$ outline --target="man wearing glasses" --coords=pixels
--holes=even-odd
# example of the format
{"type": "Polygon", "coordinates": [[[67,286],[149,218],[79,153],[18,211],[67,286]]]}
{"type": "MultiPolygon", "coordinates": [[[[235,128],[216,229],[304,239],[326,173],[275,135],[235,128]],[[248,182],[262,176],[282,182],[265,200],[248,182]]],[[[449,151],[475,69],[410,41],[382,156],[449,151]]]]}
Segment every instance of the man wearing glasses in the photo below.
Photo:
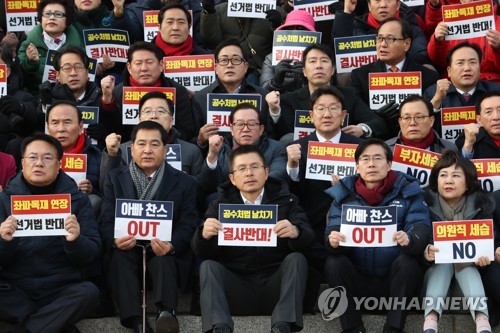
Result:
{"type": "Polygon", "coordinates": [[[195,139],[198,146],[206,150],[209,137],[218,134],[219,127],[213,123],[207,123],[207,93],[254,94],[260,94],[262,97],[262,106],[260,111],[263,116],[263,124],[265,129],[268,134],[271,128],[268,107],[265,101],[267,91],[259,86],[247,82],[245,76],[249,67],[247,60],[239,41],[236,39],[229,39],[220,43],[214,50],[214,56],[216,60],[215,71],[218,79],[209,86],[195,94],[192,99],[195,124],[198,135],[195,139]]]}
{"type": "Polygon", "coordinates": [[[441,154],[445,150],[452,150],[456,151],[457,147],[451,142],[440,138],[437,132],[432,129],[435,119],[432,104],[424,98],[418,95],[411,95],[404,100],[400,105],[398,122],[401,130],[397,136],[386,141],[393,151],[395,144],[399,144],[427,150],[441,154]]]}
{"type": "Polygon", "coordinates": [[[279,142],[268,138],[264,131],[263,119],[263,115],[256,107],[249,103],[243,103],[236,106],[230,114],[231,128],[231,135],[225,138],[220,135],[212,135],[208,140],[208,154],[199,177],[201,186],[207,194],[216,192],[218,186],[227,180],[230,172],[229,163],[229,158],[232,150],[242,145],[254,145],[264,154],[266,164],[269,168],[269,173],[270,177],[280,180],[286,180],[286,157],[285,146],[279,142]]]}
{"type": "Polygon", "coordinates": [[[369,73],[402,72],[411,72],[413,71],[422,73],[422,92],[437,81],[439,77],[437,72],[426,67],[415,61],[414,57],[408,54],[412,44],[412,33],[411,28],[407,22],[398,18],[388,18],[382,22],[377,30],[376,45],[378,60],[370,64],[365,65],[353,70],[351,74],[352,85],[356,90],[365,103],[369,104],[369,73]]]}
{"type": "Polygon", "coordinates": [[[303,328],[303,317],[302,300],[306,286],[307,274],[307,261],[301,252],[308,248],[313,238],[313,233],[307,222],[307,218],[294,195],[290,193],[286,184],[269,179],[269,170],[265,158],[257,146],[243,145],[232,151],[229,163],[231,183],[227,182],[222,186],[221,196],[210,204],[204,223],[198,227],[192,240],[192,248],[196,255],[204,261],[200,265],[202,332],[232,333],[235,329],[231,315],[268,315],[272,313],[271,323],[272,327],[271,332],[284,333],[299,331],[303,328]],[[266,204],[278,206],[277,224],[272,228],[277,237],[277,245],[273,247],[218,246],[218,238],[224,228],[219,219],[219,207],[220,203],[254,205],[266,204]]]}
{"type": "MultiPolygon", "coordinates": [[[[101,103],[102,95],[101,91],[92,81],[88,80],[88,73],[89,59],[84,50],[81,48],[73,46],[67,46],[55,52],[53,60],[56,77],[57,82],[53,83],[46,81],[40,85],[40,95],[41,101],[39,111],[46,110],[47,105],[58,100],[66,100],[75,102],[79,106],[101,107],[101,103]]],[[[106,134],[109,132],[107,124],[113,123],[115,117],[121,117],[121,114],[106,111],[101,108],[99,110],[99,123],[89,125],[86,133],[92,138],[98,140],[101,147],[103,147],[106,134]]]]}
{"type": "Polygon", "coordinates": [[[65,172],[60,170],[60,163],[63,153],[62,145],[54,138],[45,134],[36,134],[25,139],[22,145],[22,172],[13,178],[0,196],[0,264],[0,321],[5,321],[12,325],[7,332],[76,332],[75,323],[84,318],[92,311],[98,302],[99,292],[96,286],[87,280],[90,272],[97,273],[100,269],[100,256],[101,242],[96,221],[88,197],[80,192],[73,181],[65,172]],[[47,195],[49,194],[71,194],[71,214],[64,218],[64,227],[69,234],[62,236],[16,237],[17,219],[11,215],[11,195],[47,195]]]}
{"type": "Polygon", "coordinates": [[[404,310],[421,286],[424,271],[419,262],[431,234],[431,228],[429,211],[424,201],[423,192],[418,181],[411,176],[392,170],[392,153],[388,145],[379,139],[371,138],[359,144],[355,152],[355,156],[357,175],[343,178],[340,182],[326,191],[333,200],[328,215],[328,223],[325,233],[325,243],[330,254],[325,261],[325,275],[330,287],[342,287],[348,304],[345,312],[339,318],[344,333],[366,333],[361,316],[363,308],[357,308],[354,298],[370,296],[391,297],[399,303],[388,310],[383,333],[402,333],[405,325],[407,311],[404,310]],[[347,247],[343,245],[347,238],[352,239],[352,235],[345,235],[340,232],[342,209],[342,205],[352,205],[372,207],[383,206],[397,206],[396,217],[393,221],[397,223],[397,230],[392,236],[393,246],[383,247],[347,247]]]}

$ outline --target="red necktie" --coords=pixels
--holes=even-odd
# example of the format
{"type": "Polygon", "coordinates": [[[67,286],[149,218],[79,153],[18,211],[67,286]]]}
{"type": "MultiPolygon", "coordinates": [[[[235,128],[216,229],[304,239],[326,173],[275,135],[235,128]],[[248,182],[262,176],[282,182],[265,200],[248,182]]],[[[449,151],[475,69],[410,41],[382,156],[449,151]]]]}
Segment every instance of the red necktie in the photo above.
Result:
{"type": "Polygon", "coordinates": [[[58,44],[57,45],[61,43],[62,41],[63,40],[59,38],[55,38],[54,41],[54,43],[58,44]]]}
{"type": "Polygon", "coordinates": [[[390,66],[389,71],[395,73],[395,72],[399,72],[399,70],[397,66],[390,66]]]}
{"type": "Polygon", "coordinates": [[[469,99],[470,101],[471,95],[468,93],[463,93],[462,95],[465,101],[465,103],[468,103],[469,99]]]}

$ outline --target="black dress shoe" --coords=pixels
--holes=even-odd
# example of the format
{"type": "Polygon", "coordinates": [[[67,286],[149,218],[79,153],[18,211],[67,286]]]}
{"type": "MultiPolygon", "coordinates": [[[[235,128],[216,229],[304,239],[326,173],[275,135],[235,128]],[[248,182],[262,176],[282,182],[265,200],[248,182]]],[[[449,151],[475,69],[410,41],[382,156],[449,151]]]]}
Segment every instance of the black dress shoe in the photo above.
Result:
{"type": "Polygon", "coordinates": [[[146,323],[145,330],[143,330],[144,327],[142,323],[138,324],[135,324],[133,327],[133,332],[136,333],[144,333],[142,332],[150,333],[154,333],[153,329],[149,326],[148,322],[146,320],[146,323]]]}
{"type": "Polygon", "coordinates": [[[172,313],[168,311],[161,311],[158,316],[156,322],[156,333],[179,333],[179,324],[177,319],[175,315],[172,313]]]}

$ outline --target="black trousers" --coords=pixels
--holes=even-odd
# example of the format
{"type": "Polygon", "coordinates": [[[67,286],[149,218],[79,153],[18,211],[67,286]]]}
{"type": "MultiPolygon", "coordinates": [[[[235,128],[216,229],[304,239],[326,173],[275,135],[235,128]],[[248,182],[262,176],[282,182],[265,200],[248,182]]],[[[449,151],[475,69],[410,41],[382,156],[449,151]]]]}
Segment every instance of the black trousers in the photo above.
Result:
{"type": "Polygon", "coordinates": [[[209,260],[203,261],[200,267],[200,278],[201,292],[200,299],[202,318],[202,328],[204,333],[211,330],[215,324],[224,323],[234,329],[234,323],[230,315],[267,315],[272,314],[271,324],[281,321],[290,323],[294,332],[303,328],[303,300],[307,279],[307,261],[303,255],[295,252],[286,256],[277,270],[272,273],[258,273],[242,276],[231,271],[217,261],[209,260]]]}
{"type": "MultiPolygon", "coordinates": [[[[370,297],[395,297],[401,300],[406,297],[407,303],[411,302],[411,297],[416,296],[423,280],[423,270],[415,257],[404,254],[402,254],[391,264],[390,273],[384,278],[362,275],[356,270],[346,255],[331,255],[326,259],[325,268],[325,273],[328,284],[332,287],[343,286],[346,292],[348,303],[347,308],[344,314],[340,316],[342,328],[346,330],[362,325],[361,309],[356,309],[356,304],[353,298],[370,297]]],[[[407,312],[400,308],[387,311],[386,325],[396,328],[403,329],[405,324],[407,312]]]]}
{"type": "Polygon", "coordinates": [[[498,313],[500,309],[500,283],[499,285],[500,277],[500,263],[493,261],[489,265],[478,269],[480,273],[485,291],[488,301],[490,309],[490,314],[494,311],[498,313]]]}
{"type": "MultiPolygon", "coordinates": [[[[123,251],[116,249],[113,254],[110,267],[110,287],[113,297],[117,304],[121,321],[124,326],[131,327],[133,318],[142,317],[142,299],[141,295],[142,285],[141,281],[143,266],[143,261],[142,248],[135,248],[128,251],[123,251]]],[[[176,260],[174,256],[157,256],[153,253],[148,251],[146,268],[150,279],[152,281],[154,302],[159,309],[164,309],[175,310],[177,306],[178,280],[178,272],[176,260]]]]}
{"type": "Polygon", "coordinates": [[[65,329],[84,318],[95,309],[99,298],[99,291],[97,287],[90,282],[82,282],[69,284],[56,288],[50,292],[41,295],[35,299],[22,290],[11,284],[0,281],[0,321],[5,321],[13,325],[12,330],[27,330],[32,333],[45,332],[60,332],[65,329]]]}

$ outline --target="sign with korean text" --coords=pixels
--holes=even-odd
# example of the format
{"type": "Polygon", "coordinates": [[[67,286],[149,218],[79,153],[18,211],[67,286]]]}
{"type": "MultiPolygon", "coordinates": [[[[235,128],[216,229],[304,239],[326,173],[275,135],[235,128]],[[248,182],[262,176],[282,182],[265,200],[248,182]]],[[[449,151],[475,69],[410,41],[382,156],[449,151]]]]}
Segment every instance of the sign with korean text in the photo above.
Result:
{"type": "Polygon", "coordinates": [[[74,179],[77,184],[82,180],[86,179],[87,165],[87,154],[68,154],[64,153],[61,162],[61,169],[69,176],[74,179]]]}
{"type": "Polygon", "coordinates": [[[337,2],[339,0],[294,0],[294,10],[304,10],[313,16],[314,20],[317,21],[333,20],[335,17],[334,13],[330,13],[328,6],[333,3],[337,2]]]}
{"type": "MultiPolygon", "coordinates": [[[[83,132],[86,136],[87,134],[87,128],[88,128],[90,124],[97,124],[99,121],[99,107],[89,106],[77,106],[78,109],[82,112],[83,128],[83,132]]],[[[97,145],[97,140],[93,139],[91,139],[91,143],[97,145]]]]}
{"type": "Polygon", "coordinates": [[[149,240],[156,238],[162,241],[170,241],[172,234],[173,208],[173,202],[169,201],[139,200],[123,199],[116,199],[114,238],[119,238],[127,236],[133,236],[138,240],[149,240]]]}
{"type": "MultiPolygon", "coordinates": [[[[147,93],[153,91],[157,91],[165,93],[166,96],[173,101],[175,107],[176,101],[175,97],[176,95],[176,88],[172,87],[127,87],[123,86],[123,98],[122,102],[123,106],[122,111],[122,123],[125,125],[135,125],[139,123],[139,108],[138,110],[140,99],[147,93]]],[[[175,116],[175,109],[174,114],[175,116]]]]}
{"type": "Polygon", "coordinates": [[[370,206],[348,205],[342,205],[341,222],[340,231],[345,237],[345,242],[340,243],[341,246],[352,247],[388,247],[395,246],[398,244],[392,239],[397,230],[397,206],[370,206]]]}
{"type": "Polygon", "coordinates": [[[495,30],[495,19],[494,17],[492,1],[487,0],[485,1],[476,1],[462,4],[446,5],[442,6],[442,13],[443,21],[448,25],[448,34],[445,38],[445,40],[462,40],[477,37],[484,37],[489,28],[490,29],[495,30]]]}
{"type": "Polygon", "coordinates": [[[38,23],[37,14],[37,8],[39,1],[37,0],[5,0],[5,10],[7,29],[8,32],[29,32],[38,23]]]}
{"type": "Polygon", "coordinates": [[[93,29],[83,30],[86,52],[89,58],[97,59],[98,63],[103,62],[103,54],[107,54],[110,57],[111,61],[126,63],[127,59],[128,50],[130,43],[128,32],[124,30],[113,29],[109,29],[93,29]]]}
{"type": "Polygon", "coordinates": [[[392,170],[408,174],[418,179],[422,188],[429,184],[429,179],[431,170],[434,165],[440,158],[441,154],[430,151],[413,147],[397,144],[394,146],[392,170]]]}
{"type": "Polygon", "coordinates": [[[53,194],[49,195],[11,195],[11,213],[18,221],[16,230],[13,235],[15,237],[38,236],[49,236],[66,235],[68,234],[65,228],[65,220],[67,216],[71,215],[71,198],[70,194],[53,194]]]}
{"type": "Polygon", "coordinates": [[[237,17],[258,18],[265,19],[267,10],[276,10],[276,0],[261,0],[257,1],[253,0],[228,0],[227,13],[227,17],[237,17]]]}
{"type": "Polygon", "coordinates": [[[7,94],[7,66],[4,64],[0,64],[0,97],[6,96],[7,94]]]}
{"type": "Polygon", "coordinates": [[[288,59],[295,61],[302,61],[302,55],[304,50],[307,46],[321,42],[321,32],[317,32],[301,30],[275,30],[273,38],[272,57],[272,65],[274,66],[278,64],[281,60],[288,59]]]}
{"type": "Polygon", "coordinates": [[[92,82],[95,82],[96,75],[97,69],[97,63],[98,63],[96,59],[89,58],[88,75],[88,80],[92,82]]]}
{"type": "Polygon", "coordinates": [[[342,178],[346,176],[351,176],[356,174],[354,155],[357,145],[355,144],[341,144],[310,141],[308,144],[308,148],[305,179],[310,179],[330,181],[332,180],[331,174],[334,174],[342,178]]]}
{"type": "MultiPolygon", "coordinates": [[[[166,147],[167,151],[165,156],[165,160],[167,161],[169,165],[176,169],[180,171],[182,171],[182,162],[181,145],[179,144],[167,144],[166,147]]],[[[126,146],[127,152],[127,164],[129,164],[132,159],[131,150],[131,146],[126,146]]]]}
{"type": "Polygon", "coordinates": [[[213,54],[209,54],[205,55],[177,56],[164,57],[164,74],[191,91],[198,91],[208,86],[215,81],[215,63],[213,54]]]}
{"type": "Polygon", "coordinates": [[[460,263],[475,262],[480,256],[487,256],[490,260],[494,260],[493,222],[491,219],[489,220],[474,220],[452,221],[437,221],[433,222],[433,230],[434,246],[440,250],[435,253],[435,263],[460,263]]]}
{"type": "Polygon", "coordinates": [[[421,6],[425,5],[425,1],[423,0],[402,0],[401,2],[408,6],[408,7],[412,7],[421,6]]]}
{"type": "Polygon", "coordinates": [[[500,189],[500,159],[472,159],[471,162],[473,162],[477,170],[479,180],[483,189],[488,192],[492,192],[500,189]]]}
{"type": "Polygon", "coordinates": [[[309,114],[309,110],[296,110],[295,112],[294,131],[293,140],[298,140],[298,139],[309,135],[315,131],[315,127],[309,114]]]}
{"type": "Polygon", "coordinates": [[[361,67],[361,66],[375,62],[378,58],[376,50],[376,35],[362,35],[358,36],[334,38],[337,73],[350,73],[353,69],[361,67]]]}
{"type": "Polygon", "coordinates": [[[261,100],[262,98],[260,94],[221,94],[207,93],[207,123],[212,123],[219,126],[219,132],[230,132],[230,125],[231,125],[229,116],[233,108],[239,104],[244,103],[250,103],[255,106],[259,110],[261,110],[261,100]]]}
{"type": "Polygon", "coordinates": [[[277,235],[272,231],[277,222],[277,205],[254,205],[232,204],[219,204],[219,220],[223,226],[223,230],[219,231],[218,238],[218,245],[223,246],[246,246],[275,247],[277,244],[277,235]]]}
{"type": "Polygon", "coordinates": [[[55,82],[57,81],[56,76],[57,73],[54,67],[54,64],[53,59],[56,51],[54,50],[48,50],[47,56],[42,79],[42,82],[46,81],[55,82]]]}
{"type": "Polygon", "coordinates": [[[464,133],[464,125],[474,123],[476,123],[476,114],[474,106],[468,106],[462,107],[441,108],[441,114],[442,138],[449,141],[454,142],[460,134],[464,133]]]}
{"type": "MultiPolygon", "coordinates": [[[[143,12],[144,36],[144,41],[151,42],[157,34],[159,30],[158,16],[159,10],[147,10],[143,12]]],[[[192,37],[193,34],[193,25],[191,23],[189,33],[192,37]]],[[[192,10],[188,10],[191,16],[191,22],[193,22],[192,10]]]]}
{"type": "Polygon", "coordinates": [[[395,102],[399,104],[410,95],[422,95],[422,89],[421,72],[399,72],[391,73],[369,73],[369,88],[370,108],[375,110],[391,102],[395,102]]]}

